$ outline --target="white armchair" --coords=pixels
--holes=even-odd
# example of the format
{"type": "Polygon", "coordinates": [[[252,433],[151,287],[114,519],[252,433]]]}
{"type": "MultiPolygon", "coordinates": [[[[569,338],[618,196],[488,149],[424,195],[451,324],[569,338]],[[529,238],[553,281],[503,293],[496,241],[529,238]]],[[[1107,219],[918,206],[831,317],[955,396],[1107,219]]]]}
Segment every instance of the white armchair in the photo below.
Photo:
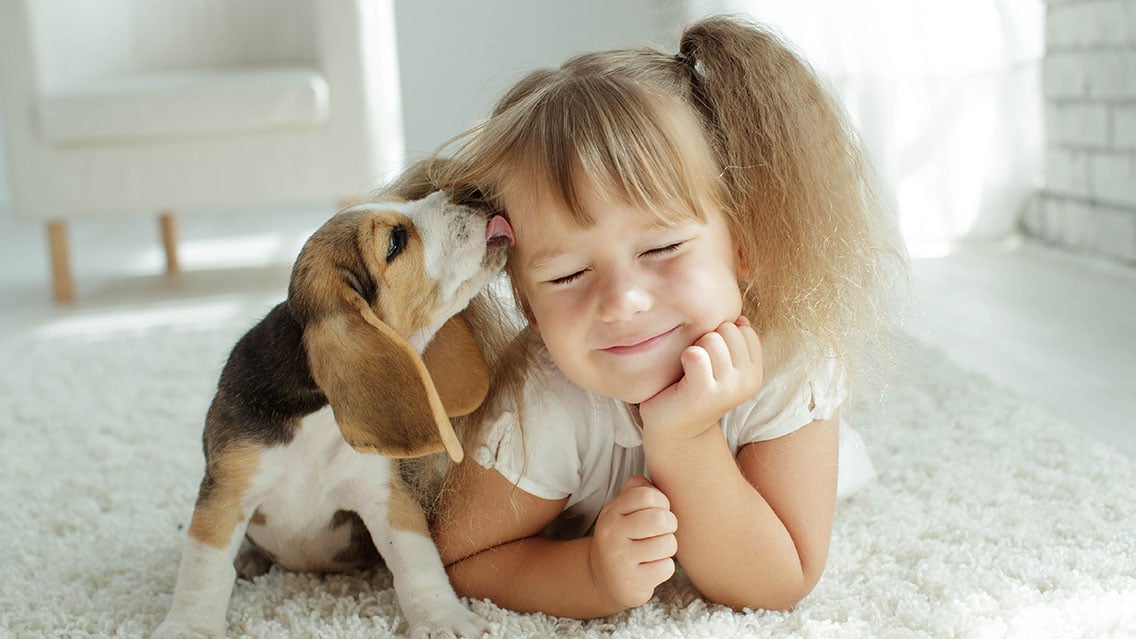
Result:
{"type": "Polygon", "coordinates": [[[178,268],[174,211],[221,210],[289,204],[341,202],[362,196],[402,164],[403,144],[392,0],[239,0],[0,0],[0,82],[13,206],[20,215],[47,222],[56,300],[67,301],[75,296],[65,229],[68,220],[139,214],[160,215],[170,271],[178,268]]]}

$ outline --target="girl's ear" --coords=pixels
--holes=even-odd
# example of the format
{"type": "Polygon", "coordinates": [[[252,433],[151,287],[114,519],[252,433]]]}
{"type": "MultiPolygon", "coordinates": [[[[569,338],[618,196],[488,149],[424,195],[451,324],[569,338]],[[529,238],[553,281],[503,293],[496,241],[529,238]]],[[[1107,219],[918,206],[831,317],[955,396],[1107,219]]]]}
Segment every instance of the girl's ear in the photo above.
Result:
{"type": "Polygon", "coordinates": [[[746,279],[751,279],[753,274],[752,264],[744,248],[740,246],[736,248],[736,266],[737,276],[739,280],[746,279]]]}
{"type": "Polygon", "coordinates": [[[526,303],[523,309],[524,315],[527,321],[527,325],[531,332],[539,337],[541,334],[539,324],[526,303]]]}
{"type": "Polygon", "coordinates": [[[514,298],[517,302],[521,312],[532,332],[539,336],[540,332],[539,326],[537,321],[525,294],[521,288],[513,278],[513,273],[510,273],[510,281],[513,282],[512,287],[512,291],[514,298]]]}

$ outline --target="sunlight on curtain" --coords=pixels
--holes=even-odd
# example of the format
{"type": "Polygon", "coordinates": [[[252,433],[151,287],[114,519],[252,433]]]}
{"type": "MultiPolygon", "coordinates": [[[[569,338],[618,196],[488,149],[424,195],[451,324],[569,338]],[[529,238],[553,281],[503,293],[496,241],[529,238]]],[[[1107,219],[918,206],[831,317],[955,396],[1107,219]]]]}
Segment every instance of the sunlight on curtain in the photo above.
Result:
{"type": "Polygon", "coordinates": [[[914,255],[942,251],[958,240],[997,240],[1013,234],[1024,206],[1041,182],[1042,121],[1041,116],[1040,64],[1044,51],[1044,3],[1040,0],[955,0],[949,3],[914,0],[692,0],[683,5],[686,20],[721,13],[745,14],[778,30],[827,78],[843,102],[872,157],[887,196],[893,198],[902,231],[914,255]]]}

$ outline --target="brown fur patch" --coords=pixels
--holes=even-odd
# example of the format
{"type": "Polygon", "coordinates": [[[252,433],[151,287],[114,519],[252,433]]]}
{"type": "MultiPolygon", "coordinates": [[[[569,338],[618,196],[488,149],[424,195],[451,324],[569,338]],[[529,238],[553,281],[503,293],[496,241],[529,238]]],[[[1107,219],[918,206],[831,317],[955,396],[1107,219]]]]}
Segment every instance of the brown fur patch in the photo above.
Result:
{"type": "Polygon", "coordinates": [[[364,307],[373,324],[359,314],[344,314],[326,319],[308,328],[305,339],[314,378],[324,392],[335,411],[336,421],[345,439],[356,450],[400,457],[426,454],[444,449],[438,419],[446,419],[423,365],[408,343],[379,321],[364,307]]]}
{"type": "Polygon", "coordinates": [[[258,509],[253,514],[250,520],[250,524],[255,525],[262,526],[266,525],[267,521],[267,517],[258,509]]]}
{"type": "Polygon", "coordinates": [[[437,284],[426,275],[425,252],[422,239],[409,219],[395,210],[347,210],[332,218],[309,239],[296,263],[289,293],[290,303],[304,325],[330,313],[349,312],[354,308],[353,294],[344,275],[348,273],[358,282],[373,285],[376,297],[370,305],[373,312],[399,334],[405,337],[426,326],[437,310],[438,304],[437,284]],[[406,249],[388,265],[385,258],[391,230],[400,224],[408,230],[406,249]]]}
{"type": "Polygon", "coordinates": [[[446,448],[456,460],[462,456],[455,436],[443,441],[439,429],[452,433],[425,367],[405,338],[431,323],[439,308],[438,285],[427,274],[423,239],[406,215],[392,209],[354,209],[338,213],[309,239],[297,261],[289,291],[289,304],[304,330],[304,342],[313,379],[330,402],[345,438],[357,450],[399,457],[426,454],[446,448]],[[388,263],[385,256],[394,228],[401,226],[407,231],[404,251],[388,263]]]}
{"type": "Polygon", "coordinates": [[[326,314],[343,310],[344,271],[361,275],[365,274],[367,269],[358,250],[358,228],[366,214],[361,212],[343,212],[335,216],[309,238],[295,264],[289,290],[289,304],[302,325],[317,320],[326,314]]]}
{"type": "Polygon", "coordinates": [[[405,531],[418,532],[424,535],[430,535],[425,517],[419,504],[397,473],[393,473],[390,482],[390,500],[388,504],[388,516],[392,528],[405,531]]]}
{"type": "Polygon", "coordinates": [[[452,417],[467,415],[481,405],[487,395],[490,383],[488,367],[468,324],[460,314],[451,318],[441,327],[423,353],[423,360],[448,416],[452,417]]]}
{"type": "MultiPolygon", "coordinates": [[[[374,310],[377,316],[391,327],[401,336],[406,337],[426,326],[436,314],[439,304],[437,283],[427,275],[423,242],[414,227],[410,226],[407,247],[401,256],[382,269],[382,285],[374,310]]],[[[381,236],[384,230],[376,229],[376,236],[381,236]]]]}
{"type": "Polygon", "coordinates": [[[202,543],[223,550],[229,546],[235,529],[245,518],[241,503],[259,466],[261,448],[250,444],[235,444],[212,455],[208,463],[188,532],[189,536],[202,543]]]}

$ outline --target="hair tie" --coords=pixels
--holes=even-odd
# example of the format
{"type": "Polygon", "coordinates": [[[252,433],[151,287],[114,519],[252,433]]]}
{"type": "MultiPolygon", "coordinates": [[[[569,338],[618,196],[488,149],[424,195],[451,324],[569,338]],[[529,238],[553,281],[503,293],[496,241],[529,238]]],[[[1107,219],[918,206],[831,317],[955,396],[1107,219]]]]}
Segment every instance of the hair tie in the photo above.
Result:
{"type": "Polygon", "coordinates": [[[687,69],[692,78],[698,78],[699,75],[697,67],[697,62],[693,55],[686,54],[681,51],[673,56],[674,60],[683,64],[687,69]]]}

